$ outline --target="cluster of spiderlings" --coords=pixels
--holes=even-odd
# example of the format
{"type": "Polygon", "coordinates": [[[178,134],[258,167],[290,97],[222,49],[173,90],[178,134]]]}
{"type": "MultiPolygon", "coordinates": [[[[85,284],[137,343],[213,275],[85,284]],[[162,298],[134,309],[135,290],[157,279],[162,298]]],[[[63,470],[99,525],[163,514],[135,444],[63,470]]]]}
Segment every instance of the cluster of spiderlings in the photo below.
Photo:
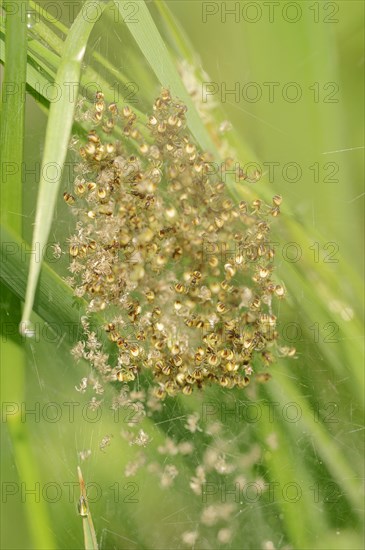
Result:
{"type": "MultiPolygon", "coordinates": [[[[65,200],[74,210],[77,218],[76,233],[70,239],[71,275],[68,279],[77,296],[86,298],[90,317],[95,311],[104,316],[106,334],[115,347],[112,365],[105,354],[99,362],[104,379],[127,383],[133,381],[141,371],[149,371],[156,397],[175,396],[179,391],[187,395],[197,388],[214,383],[226,388],[245,387],[260,365],[270,366],[276,353],[294,355],[294,350],[277,346],[276,317],[272,314],[271,299],[284,297],[284,288],[272,281],[274,251],[269,242],[270,220],[280,213],[281,196],[274,196],[272,205],[266,205],[260,200],[235,204],[229,196],[220,171],[212,170],[209,156],[198,149],[186,125],[186,106],[172,99],[168,90],[163,90],[153,105],[153,113],[144,124],[127,105],[119,111],[115,104],[106,105],[102,92],[97,93],[93,115],[94,129],[89,132],[87,142],[80,150],[81,168],[74,184],[74,194],[65,193],[65,200]],[[119,129],[120,139],[109,140],[113,128],[119,129]]],[[[265,370],[256,374],[262,381],[269,377],[265,370]]],[[[89,349],[89,344],[79,344],[79,349],[89,349]]]]}

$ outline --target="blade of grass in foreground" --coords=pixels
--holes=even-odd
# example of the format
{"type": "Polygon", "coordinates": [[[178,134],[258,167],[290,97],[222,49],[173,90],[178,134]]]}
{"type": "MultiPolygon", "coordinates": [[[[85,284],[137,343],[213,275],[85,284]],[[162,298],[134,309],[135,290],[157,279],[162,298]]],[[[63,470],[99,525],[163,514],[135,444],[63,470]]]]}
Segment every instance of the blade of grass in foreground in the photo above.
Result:
{"type": "MultiPolygon", "coordinates": [[[[19,90],[25,81],[26,75],[27,48],[26,37],[26,28],[19,17],[14,14],[8,14],[6,18],[6,36],[4,52],[6,59],[1,99],[1,134],[2,166],[9,166],[1,186],[2,212],[2,219],[7,225],[20,234],[22,229],[21,217],[22,199],[22,179],[19,175],[19,171],[22,164],[23,156],[24,116],[25,97],[24,90],[19,90]],[[10,166],[13,167],[10,174],[10,166]]],[[[4,2],[4,8],[6,11],[8,2],[4,2]]]]}
{"type": "Polygon", "coordinates": [[[189,63],[193,63],[194,59],[193,49],[183,28],[176,19],[171,12],[165,1],[155,0],[155,4],[160,15],[165,24],[170,36],[170,42],[179,53],[179,55],[182,59],[186,59],[189,63]]]}
{"type": "MultiPolygon", "coordinates": [[[[68,83],[79,83],[82,62],[86,48],[87,41],[94,26],[96,17],[92,16],[103,10],[107,4],[99,0],[95,1],[88,0],[85,4],[85,11],[80,13],[75,20],[64,44],[63,53],[56,77],[56,83],[62,92],[59,102],[52,103],[47,126],[45,147],[41,171],[41,179],[38,194],[37,208],[33,239],[33,249],[38,246],[40,250],[44,250],[52,223],[54,209],[58,193],[62,169],[65,161],[70,133],[72,127],[75,105],[75,101],[70,101],[68,83]],[[88,13],[90,17],[84,18],[83,13],[88,13]]],[[[21,332],[28,336],[32,335],[30,320],[41,264],[32,256],[28,281],[25,304],[21,326],[21,332]]]]}
{"type": "MultiPolygon", "coordinates": [[[[38,22],[35,27],[36,31],[41,30],[40,35],[45,39],[46,37],[46,43],[50,45],[60,55],[62,51],[62,45],[59,41],[55,30],[60,31],[65,35],[67,35],[69,28],[61,22],[57,20],[40,5],[30,0],[30,7],[46,21],[47,25],[43,24],[43,22],[38,22]]],[[[116,78],[120,82],[124,84],[128,83],[128,80],[121,71],[117,71],[113,64],[95,49],[92,52],[92,58],[102,66],[104,70],[108,71],[112,78],[116,78]]],[[[85,71],[86,81],[88,82],[92,82],[88,76],[88,67],[85,71]]],[[[101,86],[105,93],[107,87],[101,86]]],[[[96,82],[101,83],[98,79],[96,82]]]]}
{"type": "MultiPolygon", "coordinates": [[[[362,517],[362,496],[358,484],[358,476],[356,470],[350,466],[340,448],[323,423],[316,421],[315,415],[308,402],[301,394],[295,385],[291,381],[290,374],[284,364],[277,369],[276,376],[266,388],[267,393],[271,398],[273,402],[296,403],[300,408],[302,417],[297,423],[303,434],[309,434],[312,442],[327,466],[337,484],[343,489],[344,494],[348,500],[353,506],[354,513],[362,517]]],[[[297,427],[293,423],[287,422],[284,428],[293,432],[294,438],[297,437],[297,427]]],[[[291,440],[289,435],[287,441],[291,440]]]]}
{"type": "Polygon", "coordinates": [[[83,524],[84,536],[84,540],[85,550],[98,550],[98,545],[94,528],[91,514],[87,500],[86,490],[84,481],[80,467],[78,467],[78,475],[80,487],[79,512],[82,518],[83,524]]]}
{"type": "MultiPolygon", "coordinates": [[[[20,175],[23,158],[25,103],[25,88],[27,61],[27,32],[26,23],[20,14],[26,12],[27,2],[23,2],[22,9],[15,13],[8,12],[6,17],[5,64],[2,92],[1,140],[2,150],[2,165],[12,167],[12,173],[2,180],[2,218],[15,233],[21,236],[22,228],[22,179],[20,175]]],[[[1,401],[15,403],[16,410],[20,411],[25,399],[26,372],[25,355],[20,336],[15,334],[12,338],[3,333],[1,351],[1,401]]],[[[10,436],[19,480],[27,486],[32,487],[41,480],[37,463],[32,452],[30,435],[26,426],[19,413],[7,416],[7,429],[10,436]]],[[[37,502],[33,499],[26,499],[23,506],[27,520],[27,526],[33,547],[50,549],[55,547],[46,506],[44,500],[37,502]]],[[[11,323],[17,324],[21,316],[21,300],[2,284],[1,287],[1,303],[7,307],[7,325],[11,323]]],[[[6,12],[8,6],[13,3],[4,2],[3,6],[6,12]]]]}
{"type": "MultiPolygon", "coordinates": [[[[183,101],[188,108],[187,115],[188,124],[194,136],[203,149],[210,151],[212,154],[217,155],[216,149],[205,127],[196,110],[191,98],[186,89],[181,79],[174,63],[158,30],[144,1],[138,4],[138,23],[126,20],[125,22],[149,64],[163,87],[168,87],[173,95],[183,101]]],[[[122,16],[124,15],[123,7],[125,3],[123,0],[114,0],[122,16]]]]}

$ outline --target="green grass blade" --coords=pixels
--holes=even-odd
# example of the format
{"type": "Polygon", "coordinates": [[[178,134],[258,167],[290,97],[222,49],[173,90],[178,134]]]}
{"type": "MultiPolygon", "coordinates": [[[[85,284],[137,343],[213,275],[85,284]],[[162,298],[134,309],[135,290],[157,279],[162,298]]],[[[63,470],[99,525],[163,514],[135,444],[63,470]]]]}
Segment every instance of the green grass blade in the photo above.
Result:
{"type": "Polygon", "coordinates": [[[295,446],[286,432],[285,423],[277,422],[273,426],[268,413],[267,407],[263,407],[264,415],[257,427],[261,435],[261,443],[263,446],[274,429],[278,442],[278,448],[270,451],[265,457],[265,462],[271,482],[278,483],[280,487],[284,487],[288,484],[293,483],[293,478],[299,482],[299,486],[302,490],[302,497],[294,505],[284,499],[280,500],[279,505],[287,535],[295,548],[310,548],[312,532],[322,532],[326,531],[326,518],[318,514],[312,503],[311,495],[308,489],[314,481],[306,470],[305,457],[296,456],[295,446]],[[302,519],[298,523],[298,517],[302,519]],[[308,525],[312,527],[308,531],[308,525]]]}
{"type": "MultiPolygon", "coordinates": [[[[201,120],[189,95],[183,83],[175,65],[144,1],[139,3],[138,20],[138,24],[126,21],[127,26],[158,79],[162,86],[170,89],[171,93],[185,103],[188,108],[187,118],[190,129],[196,139],[203,149],[209,151],[213,154],[216,154],[216,149],[204,125],[201,120]]],[[[117,7],[123,17],[123,10],[124,0],[115,0],[117,7]]]]}
{"type": "MultiPolygon", "coordinates": [[[[33,238],[33,247],[39,246],[42,251],[46,245],[52,222],[54,209],[61,179],[61,171],[65,161],[70,133],[72,127],[75,103],[69,101],[67,83],[79,82],[82,62],[86,48],[87,42],[95,23],[92,17],[86,19],[81,12],[75,20],[70,30],[64,45],[62,58],[56,77],[56,81],[62,93],[60,101],[51,105],[47,127],[45,147],[41,171],[41,179],[39,187],[36,217],[33,238]],[[48,180],[47,169],[51,166],[55,167],[56,173],[48,180]]],[[[31,263],[24,309],[21,326],[26,327],[31,323],[29,321],[40,271],[40,264],[33,255],[31,263]]],[[[89,1],[84,5],[88,9],[105,8],[105,4],[100,1],[95,2],[89,1]]]]}
{"type": "MultiPolygon", "coordinates": [[[[37,70],[34,66],[30,61],[31,56],[29,56],[28,59],[26,71],[26,78],[27,90],[35,97],[36,101],[42,101],[42,105],[49,105],[49,101],[42,94],[38,92],[38,89],[45,90],[47,85],[51,80],[46,78],[44,71],[37,70]]],[[[5,50],[4,39],[0,36],[0,62],[5,65],[5,50]]]]}
{"type": "MultiPolygon", "coordinates": [[[[1,199],[2,219],[16,234],[21,235],[22,229],[22,174],[25,108],[25,89],[27,62],[27,29],[20,10],[16,13],[12,12],[13,2],[4,2],[3,6],[6,13],[9,3],[9,11],[6,18],[6,39],[2,54],[6,58],[2,90],[1,113],[1,122],[2,168],[9,166],[1,184],[1,199]]],[[[26,357],[19,334],[9,338],[2,323],[1,370],[1,401],[15,403],[19,410],[25,399],[26,373],[26,357]]],[[[32,451],[32,442],[27,427],[19,413],[7,418],[6,426],[11,439],[15,462],[20,482],[29,487],[40,481],[40,473],[32,451]]],[[[37,502],[28,498],[24,503],[24,509],[31,541],[34,548],[50,549],[55,547],[46,506],[44,501],[37,502]]],[[[7,307],[7,323],[17,324],[21,316],[21,300],[2,284],[1,289],[1,307],[7,307]]],[[[23,1],[21,8],[26,11],[27,3],[23,1]]]]}
{"type": "MultiPolygon", "coordinates": [[[[62,51],[62,46],[57,38],[57,36],[52,30],[52,28],[62,32],[67,35],[69,28],[60,21],[57,20],[38,4],[30,0],[30,7],[48,23],[47,27],[42,21],[36,24],[40,25],[41,33],[40,35],[51,40],[50,44],[60,55],[62,51]]],[[[124,84],[128,82],[128,79],[119,71],[103,56],[96,50],[94,50],[91,55],[96,61],[100,63],[103,68],[108,70],[112,78],[115,79],[124,84]]],[[[105,94],[107,86],[102,86],[105,94]]],[[[88,69],[86,67],[86,74],[88,69]]]]}
{"type": "Polygon", "coordinates": [[[191,63],[193,62],[193,50],[190,44],[182,26],[177,22],[166,3],[162,0],[155,0],[154,2],[160,15],[163,20],[170,35],[170,40],[174,45],[182,59],[185,59],[191,63]]]}
{"type": "Polygon", "coordinates": [[[273,402],[294,403],[300,406],[302,415],[297,426],[293,423],[287,422],[286,427],[289,431],[291,428],[296,439],[298,427],[312,439],[313,445],[325,462],[334,479],[343,490],[346,497],[351,503],[354,511],[361,519],[362,501],[362,496],[358,484],[358,476],[355,470],[349,465],[335,440],[334,441],[324,424],[316,421],[315,411],[312,410],[309,404],[290,380],[290,374],[285,368],[277,369],[276,378],[271,383],[267,385],[267,391],[272,398],[273,402]]]}
{"type": "MultiPolygon", "coordinates": [[[[43,319],[50,324],[54,323],[64,327],[74,327],[78,325],[81,313],[80,308],[87,303],[79,299],[77,308],[72,290],[46,263],[40,263],[40,271],[41,275],[40,282],[34,301],[34,311],[43,319]]],[[[23,301],[25,296],[27,283],[27,276],[29,269],[29,253],[24,259],[24,250],[30,250],[30,245],[22,240],[13,232],[1,224],[0,231],[1,259],[0,272],[0,280],[18,297],[23,301]]],[[[73,341],[74,330],[70,331],[71,345],[73,341]]]]}
{"type": "MultiPolygon", "coordinates": [[[[14,169],[2,182],[1,190],[2,206],[2,220],[19,233],[21,233],[22,225],[21,211],[22,205],[22,177],[18,176],[22,165],[23,155],[25,91],[23,87],[26,79],[26,52],[27,48],[26,35],[26,28],[19,15],[7,15],[6,22],[7,29],[4,53],[7,60],[5,66],[1,100],[1,136],[2,162],[3,168],[8,163],[13,163],[14,169]]],[[[7,9],[7,2],[4,2],[4,8],[7,9]]]]}
{"type": "Polygon", "coordinates": [[[91,512],[88,503],[87,498],[86,489],[83,477],[80,467],[78,467],[78,475],[80,487],[79,511],[82,518],[84,534],[84,540],[85,550],[98,550],[98,545],[95,530],[93,524],[91,512]]]}

